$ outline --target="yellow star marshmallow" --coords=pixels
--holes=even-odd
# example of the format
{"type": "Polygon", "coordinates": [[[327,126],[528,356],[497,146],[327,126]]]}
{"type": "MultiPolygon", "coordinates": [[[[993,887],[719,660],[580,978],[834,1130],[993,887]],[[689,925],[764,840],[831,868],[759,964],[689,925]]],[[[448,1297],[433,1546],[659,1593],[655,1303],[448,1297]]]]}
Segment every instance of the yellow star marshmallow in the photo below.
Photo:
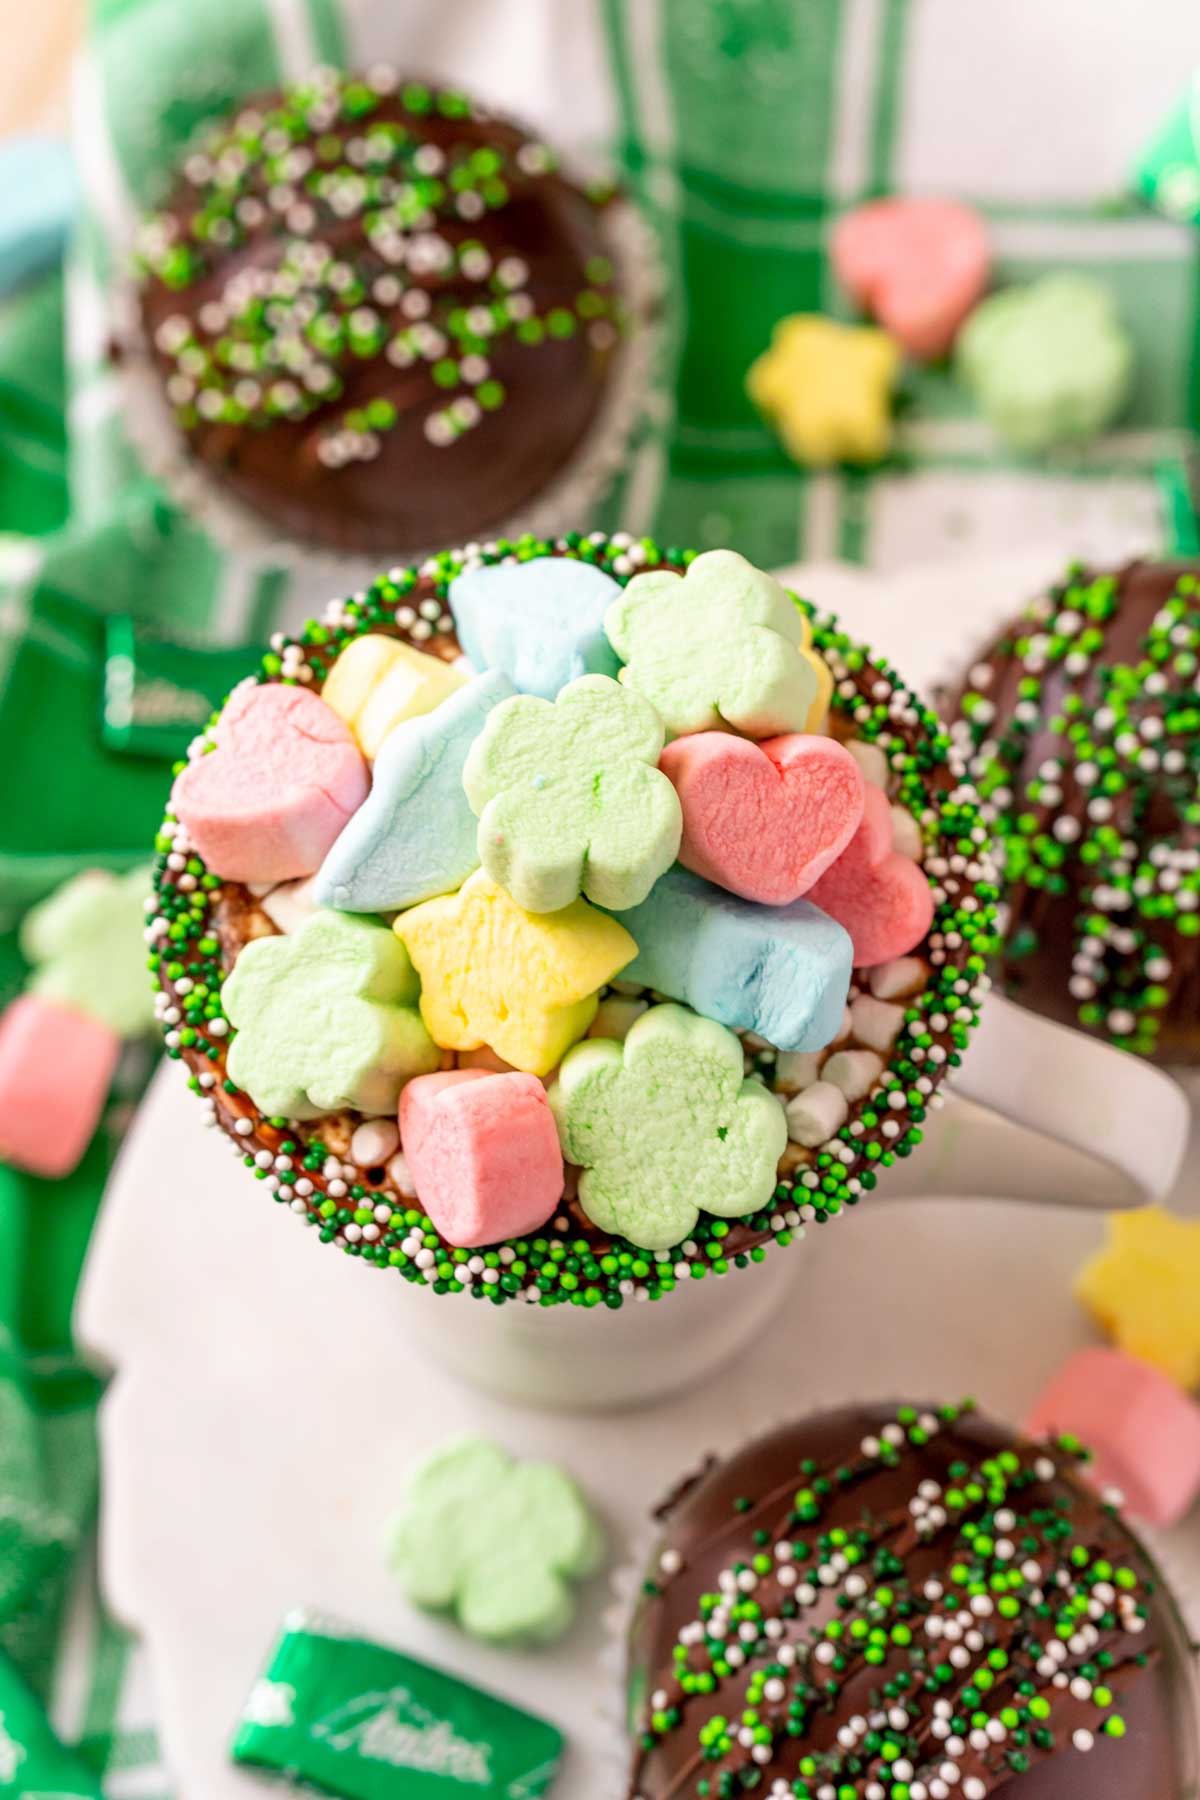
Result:
{"type": "Polygon", "coordinates": [[[490,1048],[513,1067],[539,1076],[551,1072],[570,1046],[584,1035],[596,1014],[599,990],[638,954],[635,941],[619,922],[580,899],[554,913],[525,913],[482,869],[471,876],[457,894],[433,899],[402,913],[393,924],[422,980],[420,1009],[429,1033],[440,1047],[458,1050],[490,1048]]]}
{"type": "Polygon", "coordinates": [[[868,464],[880,461],[889,449],[891,437],[890,401],[900,368],[900,349],[885,332],[871,327],[846,325],[817,314],[793,314],[778,321],[769,348],[750,366],[746,381],[750,398],[776,428],[787,451],[799,464],[818,466],[840,463],[868,464]]]}
{"type": "Polygon", "coordinates": [[[1108,1225],[1109,1242],[1085,1263],[1075,1283],[1076,1296],[1121,1349],[1149,1363],[1187,1389],[1200,1385],[1200,1222],[1185,1223],[1160,1208],[1147,1208],[1114,1216],[1108,1225]]]}
{"type": "Polygon", "coordinates": [[[834,683],[832,672],[823,658],[813,647],[813,631],[811,622],[806,614],[802,613],[802,633],[800,654],[812,668],[817,680],[817,693],[810,707],[804,729],[810,734],[822,732],[832,699],[834,683]]]}

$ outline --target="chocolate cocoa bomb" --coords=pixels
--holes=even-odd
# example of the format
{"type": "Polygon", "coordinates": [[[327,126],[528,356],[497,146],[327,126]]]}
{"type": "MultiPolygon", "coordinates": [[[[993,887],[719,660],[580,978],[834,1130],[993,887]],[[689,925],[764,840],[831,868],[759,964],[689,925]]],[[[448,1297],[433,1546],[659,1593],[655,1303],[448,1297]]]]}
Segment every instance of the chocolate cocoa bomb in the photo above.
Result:
{"type": "Polygon", "coordinates": [[[1200,1056],[1200,563],[1135,561],[1111,573],[1073,568],[976,658],[949,707],[954,737],[982,798],[995,834],[1004,884],[1004,946],[997,975],[1000,985],[1021,1003],[1158,1061],[1192,1063],[1200,1056]]]}
{"type": "Polygon", "coordinates": [[[1180,1620],[1152,1562],[1116,1513],[1079,1479],[1083,1454],[1073,1440],[1035,1445],[978,1416],[968,1401],[959,1407],[852,1406],[779,1429],[701,1475],[671,1499],[632,1624],[627,1668],[632,1757],[626,1795],[644,1800],[714,1800],[751,1793],[779,1800],[977,1800],[1000,1790],[1010,1800],[1183,1800],[1193,1772],[1183,1746],[1195,1728],[1195,1681],[1180,1620]]]}
{"type": "Polygon", "coordinates": [[[321,72],[306,85],[250,101],[189,154],[165,206],[140,233],[142,321],[169,400],[194,455],[245,505],[293,537],[347,551],[397,553],[483,534],[538,496],[583,445],[600,410],[624,313],[605,223],[605,205],[557,172],[554,153],[513,124],[489,116],[467,96],[377,71],[364,78],[321,72]]]}

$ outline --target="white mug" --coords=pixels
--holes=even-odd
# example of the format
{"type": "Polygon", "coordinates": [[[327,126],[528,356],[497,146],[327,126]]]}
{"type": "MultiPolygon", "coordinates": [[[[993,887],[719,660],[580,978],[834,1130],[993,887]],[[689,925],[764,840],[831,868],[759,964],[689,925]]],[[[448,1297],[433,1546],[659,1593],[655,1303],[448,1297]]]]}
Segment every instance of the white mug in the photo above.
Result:
{"type": "MultiPolygon", "coordinates": [[[[1107,1210],[1165,1200],[1175,1183],[1190,1134],[1190,1106],[1180,1085],[1164,1072],[1100,1041],[1031,1013],[992,993],[941,1109],[929,1111],[923,1144],[885,1172],[858,1210],[853,1229],[870,1230],[869,1211],[890,1196],[1012,1199],[1107,1210]]],[[[425,1308],[421,1348],[460,1376],[504,1398],[533,1406],[596,1410],[644,1405],[703,1381],[757,1336],[796,1286],[805,1252],[803,1241],[786,1250],[770,1245],[763,1261],[720,1278],[687,1283],[656,1302],[626,1302],[622,1309],[488,1305],[407,1287],[396,1302],[425,1308]]],[[[851,1229],[843,1219],[825,1229],[851,1229]]]]}

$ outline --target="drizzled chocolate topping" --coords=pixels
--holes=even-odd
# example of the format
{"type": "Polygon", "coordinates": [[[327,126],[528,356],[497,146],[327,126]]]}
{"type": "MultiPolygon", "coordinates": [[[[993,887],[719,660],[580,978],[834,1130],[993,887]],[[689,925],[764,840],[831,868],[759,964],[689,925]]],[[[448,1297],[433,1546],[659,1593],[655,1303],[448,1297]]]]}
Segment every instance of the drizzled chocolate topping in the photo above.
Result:
{"type": "Polygon", "coordinates": [[[627,1800],[727,1800],[750,1793],[782,1800],[982,1800],[1002,1788],[1006,1800],[1178,1800],[1183,1793],[1170,1665],[1181,1641],[1154,1567],[1115,1511],[1078,1478],[1088,1454],[1071,1438],[1045,1445],[1022,1441],[975,1415],[970,1401],[958,1407],[853,1408],[824,1414],[761,1439],[683,1492],[652,1560],[629,1639],[628,1688],[632,1752],[627,1800]]]}
{"type": "Polygon", "coordinates": [[[143,323],[173,410],[194,451],[248,506],[299,538],[359,552],[398,553],[484,533],[542,492],[580,446],[598,413],[625,313],[605,222],[605,196],[586,192],[559,172],[551,150],[457,91],[426,86],[381,69],[357,78],[320,70],[299,87],[258,98],[196,143],[166,204],[140,232],[143,323]]]}
{"type": "Polygon", "coordinates": [[[1200,1058],[1200,650],[1200,563],[1156,564],[1138,560],[1111,574],[1075,568],[1000,636],[973,664],[955,703],[953,732],[995,831],[1006,883],[1001,984],[1020,1001],[1144,1056],[1191,1063],[1200,1058]]]}

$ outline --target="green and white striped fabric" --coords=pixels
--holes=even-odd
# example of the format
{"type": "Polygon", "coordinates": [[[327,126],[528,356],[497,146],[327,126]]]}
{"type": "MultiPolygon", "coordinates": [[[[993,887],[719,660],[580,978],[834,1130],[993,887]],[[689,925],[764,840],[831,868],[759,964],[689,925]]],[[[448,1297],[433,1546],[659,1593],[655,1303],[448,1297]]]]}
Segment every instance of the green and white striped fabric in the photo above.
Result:
{"type": "MultiPolygon", "coordinates": [[[[107,359],[111,307],[133,222],[196,125],[250,91],[302,76],[318,61],[360,66],[383,60],[470,88],[581,152],[608,145],[658,230],[671,289],[662,384],[599,521],[697,546],[732,541],[764,565],[839,556],[887,570],[1034,543],[1104,557],[1170,540],[1194,548],[1194,517],[1180,473],[1200,407],[1200,249],[1195,233],[1138,211],[1121,198],[1138,150],[1170,110],[1196,54],[1190,1],[1010,0],[1002,7],[964,7],[961,0],[456,0],[237,0],[94,0],[73,108],[87,213],[67,270],[0,315],[0,699],[0,739],[10,792],[29,796],[0,827],[0,990],[15,977],[11,931],[21,907],[78,865],[138,857],[166,779],[162,764],[99,749],[95,725],[104,660],[100,614],[122,612],[210,642],[251,643],[319,600],[293,572],[231,556],[188,522],[140,466],[121,417],[122,388],[107,359]],[[1057,268],[1082,268],[1110,282],[1139,349],[1138,390],[1120,429],[1087,450],[1048,465],[1016,461],[999,449],[944,369],[908,373],[896,454],[880,471],[804,474],[790,466],[745,399],[743,377],[780,314],[812,308],[845,313],[825,253],[832,224],[849,204],[887,190],[956,193],[979,204],[990,225],[1001,284],[1057,268]]],[[[60,1593],[19,1642],[62,1734],[102,1776],[109,1800],[164,1795],[145,1661],[101,1611],[86,1562],[68,1608],[60,1593]]],[[[15,1331],[24,1387],[47,1376],[47,1354],[76,1378],[68,1342],[34,1345],[15,1331]]],[[[90,1397],[83,1396],[82,1483],[70,1493],[72,1530],[85,1530],[93,1499],[90,1397]]],[[[23,1239],[16,1223],[37,1197],[0,1189],[0,1240],[16,1268],[23,1239]]],[[[104,1157],[84,1173],[83,1234],[103,1183],[104,1157]]],[[[64,1426],[44,1410],[44,1455],[64,1426]]],[[[19,1312],[0,1306],[11,1337],[19,1312]]]]}

